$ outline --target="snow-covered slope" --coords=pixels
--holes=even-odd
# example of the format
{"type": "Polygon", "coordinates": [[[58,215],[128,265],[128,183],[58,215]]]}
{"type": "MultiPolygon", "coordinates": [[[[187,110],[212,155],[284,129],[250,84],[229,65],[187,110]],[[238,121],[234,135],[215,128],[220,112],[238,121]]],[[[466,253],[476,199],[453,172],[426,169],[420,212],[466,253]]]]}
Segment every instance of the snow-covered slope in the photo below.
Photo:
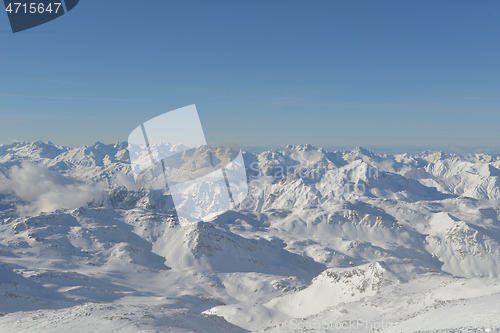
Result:
{"type": "Polygon", "coordinates": [[[498,331],[500,306],[500,157],[483,154],[460,156],[428,151],[418,155],[379,155],[362,148],[339,152],[330,152],[307,145],[291,146],[258,154],[244,153],[250,189],[248,196],[236,210],[226,212],[206,222],[181,226],[177,220],[172,200],[160,190],[140,188],[133,182],[126,143],[102,144],[72,148],[40,142],[0,145],[0,332],[113,332],[246,332],[250,331],[281,332],[305,331],[328,332],[340,330],[401,332],[426,331],[498,331]]]}

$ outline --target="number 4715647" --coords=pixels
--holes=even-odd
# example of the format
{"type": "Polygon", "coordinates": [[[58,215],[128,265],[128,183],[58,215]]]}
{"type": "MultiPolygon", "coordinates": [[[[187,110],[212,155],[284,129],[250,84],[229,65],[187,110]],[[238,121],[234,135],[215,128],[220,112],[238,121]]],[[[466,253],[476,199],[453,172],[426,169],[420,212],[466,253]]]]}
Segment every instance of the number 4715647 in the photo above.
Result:
{"type": "Polygon", "coordinates": [[[6,10],[10,15],[13,11],[15,14],[20,13],[33,13],[31,14],[48,12],[51,13],[53,12],[58,13],[62,3],[49,3],[45,8],[44,3],[29,3],[29,8],[27,3],[9,3],[7,7],[6,6],[6,10]],[[54,9],[52,8],[52,4],[54,5],[54,9]]]}

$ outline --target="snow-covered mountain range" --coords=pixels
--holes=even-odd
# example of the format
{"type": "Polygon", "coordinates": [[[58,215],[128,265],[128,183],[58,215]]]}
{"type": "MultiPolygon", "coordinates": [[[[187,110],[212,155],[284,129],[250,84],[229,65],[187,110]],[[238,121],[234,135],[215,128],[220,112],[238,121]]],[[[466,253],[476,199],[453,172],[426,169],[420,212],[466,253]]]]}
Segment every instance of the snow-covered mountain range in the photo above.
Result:
{"type": "Polygon", "coordinates": [[[500,156],[483,154],[461,156],[429,151],[416,155],[380,155],[361,148],[332,153],[309,145],[289,146],[257,154],[243,152],[250,187],[248,196],[236,210],[228,211],[206,222],[179,226],[171,199],[160,191],[137,187],[133,180],[126,143],[102,144],[72,148],[41,142],[0,145],[0,332],[225,332],[330,332],[343,331],[424,332],[500,332],[500,156]]]}

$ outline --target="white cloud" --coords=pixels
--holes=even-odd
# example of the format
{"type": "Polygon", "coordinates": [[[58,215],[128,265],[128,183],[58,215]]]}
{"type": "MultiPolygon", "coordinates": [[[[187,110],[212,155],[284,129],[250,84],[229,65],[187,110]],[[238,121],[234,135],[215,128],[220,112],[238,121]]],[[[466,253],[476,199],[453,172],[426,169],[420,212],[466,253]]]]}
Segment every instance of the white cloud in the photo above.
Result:
{"type": "Polygon", "coordinates": [[[17,211],[19,215],[27,215],[53,211],[59,209],[69,209],[84,206],[96,199],[102,198],[106,186],[102,183],[96,183],[92,184],[82,183],[50,171],[44,166],[27,162],[22,162],[21,167],[13,166],[8,173],[8,178],[4,178],[0,179],[0,191],[8,191],[13,193],[28,204],[18,206],[17,211]]]}
{"type": "Polygon", "coordinates": [[[111,183],[114,184],[121,186],[125,186],[128,190],[133,190],[137,191],[140,187],[138,186],[134,180],[134,178],[128,175],[121,173],[117,173],[113,178],[111,183]]]}

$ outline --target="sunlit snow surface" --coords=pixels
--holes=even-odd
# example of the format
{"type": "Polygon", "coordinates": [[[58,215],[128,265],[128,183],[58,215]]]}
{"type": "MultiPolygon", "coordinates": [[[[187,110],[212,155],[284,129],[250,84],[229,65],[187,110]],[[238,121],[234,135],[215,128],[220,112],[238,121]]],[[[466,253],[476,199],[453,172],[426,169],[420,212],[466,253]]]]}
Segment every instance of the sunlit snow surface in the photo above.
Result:
{"type": "Polygon", "coordinates": [[[460,156],[428,151],[416,156],[399,155],[393,156],[377,155],[361,148],[340,152],[329,152],[309,146],[292,146],[259,154],[243,153],[251,185],[249,195],[236,210],[226,212],[209,222],[180,226],[176,218],[173,202],[160,191],[137,188],[131,177],[126,144],[103,144],[74,148],[61,147],[49,143],[35,142],[0,146],[0,332],[370,332],[500,332],[500,157],[483,154],[460,156]]]}

